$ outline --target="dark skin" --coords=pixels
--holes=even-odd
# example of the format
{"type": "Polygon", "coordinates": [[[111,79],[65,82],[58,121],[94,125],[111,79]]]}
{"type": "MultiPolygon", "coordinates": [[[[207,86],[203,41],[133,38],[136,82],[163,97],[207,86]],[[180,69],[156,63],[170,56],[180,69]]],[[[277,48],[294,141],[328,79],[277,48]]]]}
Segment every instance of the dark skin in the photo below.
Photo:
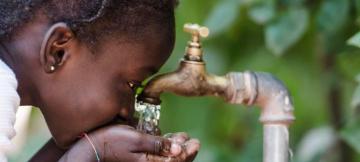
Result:
{"type": "Polygon", "coordinates": [[[138,132],[134,129],[123,125],[116,125],[104,126],[117,118],[121,119],[129,126],[133,116],[134,94],[133,89],[129,87],[128,82],[141,82],[154,73],[162,66],[169,56],[173,48],[174,40],[174,35],[165,34],[158,25],[149,26],[148,32],[141,35],[142,39],[138,41],[132,41],[125,35],[117,32],[109,36],[101,37],[97,44],[96,53],[92,53],[88,45],[76,37],[72,30],[64,23],[59,22],[51,24],[40,12],[33,20],[17,30],[10,41],[3,41],[0,51],[2,59],[14,70],[19,82],[18,92],[21,98],[21,105],[31,105],[39,107],[45,118],[54,140],[49,141],[31,161],[57,161],[60,157],[62,161],[95,161],[94,153],[88,141],[82,139],[78,141],[78,137],[82,132],[87,132],[95,144],[103,161],[162,161],[170,159],[180,161],[192,161],[199,148],[199,141],[182,136],[176,136],[172,138],[164,138],[147,135],[138,132]],[[161,143],[163,148],[171,148],[166,151],[162,150],[154,150],[157,140],[161,143]]]}

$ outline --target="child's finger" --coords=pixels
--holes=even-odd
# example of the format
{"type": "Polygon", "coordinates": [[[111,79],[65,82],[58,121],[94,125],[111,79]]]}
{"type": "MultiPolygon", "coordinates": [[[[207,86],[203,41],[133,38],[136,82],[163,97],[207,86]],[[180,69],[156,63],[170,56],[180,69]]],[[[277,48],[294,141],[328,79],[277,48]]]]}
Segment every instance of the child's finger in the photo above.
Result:
{"type": "Polygon", "coordinates": [[[140,139],[139,140],[141,141],[139,147],[138,145],[138,150],[135,151],[140,152],[147,152],[155,155],[170,156],[176,156],[180,154],[182,150],[181,146],[178,144],[174,142],[172,142],[168,139],[161,137],[144,134],[142,134],[140,139]]]}
{"type": "Polygon", "coordinates": [[[171,136],[168,136],[169,139],[177,143],[181,143],[180,144],[184,143],[188,140],[190,139],[190,138],[187,133],[183,132],[178,132],[180,133],[176,133],[169,135],[171,136]]]}
{"type": "Polygon", "coordinates": [[[191,139],[189,140],[181,146],[183,146],[182,155],[181,153],[180,157],[182,160],[183,161],[189,162],[193,161],[197,154],[200,148],[200,144],[199,140],[195,139],[191,139]]]}
{"type": "Polygon", "coordinates": [[[137,155],[141,156],[140,157],[138,161],[136,162],[180,162],[181,160],[177,159],[179,158],[173,157],[168,157],[155,155],[149,154],[144,154],[142,153],[137,155]]]}
{"type": "Polygon", "coordinates": [[[190,155],[198,152],[200,148],[200,143],[198,139],[191,139],[185,143],[186,148],[185,153],[186,151],[187,155],[190,155]]]}

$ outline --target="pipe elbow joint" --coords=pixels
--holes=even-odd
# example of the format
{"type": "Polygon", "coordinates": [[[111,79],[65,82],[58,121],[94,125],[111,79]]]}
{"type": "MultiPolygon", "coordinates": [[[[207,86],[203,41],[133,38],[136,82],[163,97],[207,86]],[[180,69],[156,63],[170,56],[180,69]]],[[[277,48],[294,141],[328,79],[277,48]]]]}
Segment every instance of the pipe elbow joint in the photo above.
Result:
{"type": "Polygon", "coordinates": [[[228,90],[229,94],[228,101],[231,103],[238,104],[257,105],[261,107],[261,111],[260,122],[267,124],[278,123],[282,123],[288,125],[292,123],[295,119],[293,112],[294,110],[292,100],[289,92],[282,82],[269,73],[257,72],[245,72],[243,73],[229,73],[228,76],[230,80],[230,85],[228,90]]]}

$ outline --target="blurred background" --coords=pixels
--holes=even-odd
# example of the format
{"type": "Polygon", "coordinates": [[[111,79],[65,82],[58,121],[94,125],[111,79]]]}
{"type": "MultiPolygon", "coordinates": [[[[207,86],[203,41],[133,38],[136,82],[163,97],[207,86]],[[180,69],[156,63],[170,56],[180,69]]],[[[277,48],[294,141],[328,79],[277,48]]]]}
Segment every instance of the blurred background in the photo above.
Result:
{"type": "MultiPolygon", "coordinates": [[[[356,34],[360,28],[360,0],[181,0],[176,11],[177,27],[177,40],[174,53],[162,69],[161,73],[175,70],[182,56],[187,42],[191,37],[182,31],[183,24],[189,22],[202,24],[210,28],[211,33],[209,38],[204,39],[203,43],[208,71],[220,75],[224,74],[230,71],[241,71],[248,70],[269,72],[281,79],[287,86],[292,94],[295,107],[296,120],[290,130],[290,140],[292,151],[292,162],[360,162],[360,34],[356,34]]],[[[226,104],[219,99],[210,97],[206,98],[185,98],[166,93],[162,98],[161,128],[164,133],[184,131],[189,133],[193,137],[200,139],[202,146],[196,161],[201,162],[262,162],[262,124],[258,121],[259,111],[258,107],[249,107],[226,104]]],[[[24,147],[12,155],[12,161],[19,162],[28,160],[50,137],[42,116],[37,109],[32,109],[24,147]]]]}

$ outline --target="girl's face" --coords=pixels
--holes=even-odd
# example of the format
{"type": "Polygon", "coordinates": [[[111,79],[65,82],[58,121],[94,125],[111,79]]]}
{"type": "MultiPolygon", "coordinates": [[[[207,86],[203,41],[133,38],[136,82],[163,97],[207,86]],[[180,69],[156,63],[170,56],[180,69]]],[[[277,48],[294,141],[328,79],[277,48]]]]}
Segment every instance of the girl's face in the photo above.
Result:
{"type": "Polygon", "coordinates": [[[70,29],[61,26],[52,31],[48,31],[47,38],[41,37],[38,39],[42,44],[41,50],[40,54],[27,55],[22,59],[27,60],[17,69],[24,72],[24,79],[29,75],[35,79],[33,84],[36,88],[32,90],[28,88],[27,82],[20,78],[20,85],[23,81],[25,83],[19,87],[19,91],[30,91],[35,98],[32,104],[39,107],[44,115],[50,130],[55,140],[59,146],[66,147],[70,145],[82,132],[86,132],[108,123],[119,117],[120,118],[130,122],[133,114],[134,96],[134,90],[129,86],[129,82],[136,83],[140,83],[145,79],[156,72],[162,66],[169,56],[173,48],[174,40],[174,32],[170,34],[157,30],[141,34],[142,40],[132,41],[125,37],[121,37],[117,34],[105,37],[98,41],[95,52],[91,54],[91,50],[86,44],[79,40],[72,34],[70,29]],[[55,71],[48,70],[51,65],[55,65],[55,71]]]}

